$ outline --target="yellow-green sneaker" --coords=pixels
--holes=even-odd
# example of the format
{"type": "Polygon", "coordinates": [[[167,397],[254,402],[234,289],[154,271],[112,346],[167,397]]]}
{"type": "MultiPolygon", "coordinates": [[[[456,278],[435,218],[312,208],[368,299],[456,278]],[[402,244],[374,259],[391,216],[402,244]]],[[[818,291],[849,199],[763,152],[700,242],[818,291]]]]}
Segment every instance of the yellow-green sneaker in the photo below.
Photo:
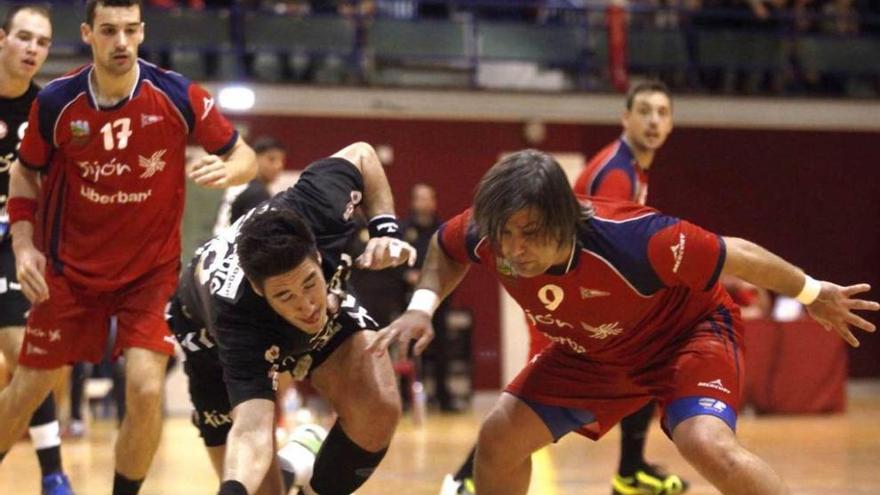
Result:
{"type": "Polygon", "coordinates": [[[689,486],[687,482],[677,475],[665,473],[656,466],[652,465],[645,465],[630,476],[625,477],[617,474],[612,478],[612,495],[677,495],[685,493],[689,486]]]}

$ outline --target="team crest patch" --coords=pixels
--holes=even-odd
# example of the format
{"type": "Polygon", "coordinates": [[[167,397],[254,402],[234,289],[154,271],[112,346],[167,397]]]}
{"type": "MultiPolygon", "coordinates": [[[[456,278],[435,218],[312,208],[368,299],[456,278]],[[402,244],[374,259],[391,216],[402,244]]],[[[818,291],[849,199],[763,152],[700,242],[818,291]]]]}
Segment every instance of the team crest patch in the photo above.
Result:
{"type": "Polygon", "coordinates": [[[90,134],[90,127],[88,121],[80,120],[75,120],[70,123],[70,127],[73,143],[79,145],[83,145],[88,141],[90,134]]]}
{"type": "Polygon", "coordinates": [[[0,120],[0,139],[2,139],[6,137],[8,133],[8,126],[4,121],[0,120]]]}

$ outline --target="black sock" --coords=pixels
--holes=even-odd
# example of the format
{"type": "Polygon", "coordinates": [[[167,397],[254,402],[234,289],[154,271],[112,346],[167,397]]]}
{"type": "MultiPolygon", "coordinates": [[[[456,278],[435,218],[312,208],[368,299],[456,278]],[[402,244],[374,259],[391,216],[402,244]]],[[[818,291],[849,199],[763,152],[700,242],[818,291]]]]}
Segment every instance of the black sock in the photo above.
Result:
{"type": "Polygon", "coordinates": [[[30,435],[35,447],[43,477],[61,471],[60,433],[55,408],[54,395],[50,392],[43,402],[33,414],[29,426],[30,435]]]}
{"type": "Polygon", "coordinates": [[[327,436],[315,460],[313,475],[310,485],[314,491],[323,495],[346,495],[352,493],[368,479],[381,461],[387,451],[387,447],[378,452],[370,452],[360,447],[349,438],[337,421],[327,436]]]}
{"type": "Polygon", "coordinates": [[[621,422],[621,454],[618,472],[621,476],[631,476],[641,467],[645,465],[644,450],[648,428],[654,413],[655,403],[652,401],[636,412],[624,418],[621,422]]]}
{"type": "Polygon", "coordinates": [[[137,495],[144,480],[143,479],[137,480],[133,480],[129,479],[117,472],[116,471],[114,478],[113,495],[137,495]]]}
{"type": "Polygon", "coordinates": [[[454,476],[454,480],[461,481],[467,478],[474,478],[474,465],[475,453],[476,445],[471,450],[465,462],[461,465],[459,469],[454,476]]]}

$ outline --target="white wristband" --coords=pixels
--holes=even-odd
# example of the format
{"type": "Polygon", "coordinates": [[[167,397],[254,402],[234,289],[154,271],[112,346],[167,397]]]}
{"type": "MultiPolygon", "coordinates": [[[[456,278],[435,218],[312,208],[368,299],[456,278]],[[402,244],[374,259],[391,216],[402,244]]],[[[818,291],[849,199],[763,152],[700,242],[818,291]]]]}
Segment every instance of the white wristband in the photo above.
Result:
{"type": "Polygon", "coordinates": [[[805,275],[805,282],[803,287],[799,294],[796,296],[796,300],[805,305],[809,305],[817,299],[821,290],[821,283],[808,275],[805,275]]]}
{"type": "Polygon", "coordinates": [[[406,310],[417,310],[425,312],[430,316],[432,316],[439,305],[440,299],[438,295],[434,291],[427,289],[417,289],[414,293],[406,310]]]}

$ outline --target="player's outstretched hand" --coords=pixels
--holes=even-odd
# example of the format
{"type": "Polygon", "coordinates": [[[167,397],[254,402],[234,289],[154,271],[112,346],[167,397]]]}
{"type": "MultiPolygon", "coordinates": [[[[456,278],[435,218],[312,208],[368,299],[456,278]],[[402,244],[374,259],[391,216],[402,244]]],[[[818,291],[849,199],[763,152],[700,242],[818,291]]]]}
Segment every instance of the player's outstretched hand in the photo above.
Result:
{"type": "Polygon", "coordinates": [[[878,302],[852,298],[852,296],[869,291],[872,287],[868,284],[858,284],[845,287],[828,282],[821,281],[821,290],[817,299],[806,308],[811,317],[819,323],[827,330],[834,330],[853,347],[859,347],[859,340],[851,333],[850,325],[854,326],[868,332],[876,331],[876,326],[857,315],[852,311],[861,310],[876,311],[880,310],[878,302]]]}
{"type": "Polygon", "coordinates": [[[197,184],[203,187],[215,189],[225,188],[229,186],[229,174],[226,163],[219,157],[215,155],[207,155],[202,157],[190,166],[189,177],[197,184]]]}
{"type": "Polygon", "coordinates": [[[435,336],[430,317],[426,312],[418,310],[408,310],[386,327],[377,332],[374,340],[367,348],[367,352],[372,352],[377,356],[383,355],[391,345],[396,342],[400,343],[404,358],[408,356],[409,342],[415,339],[414,354],[419,356],[435,336]]]}
{"type": "Polygon", "coordinates": [[[20,284],[22,292],[29,301],[33,304],[37,304],[48,300],[49,296],[49,289],[44,277],[46,262],[45,256],[31,244],[23,247],[19,247],[14,250],[16,261],[16,274],[20,284]]]}
{"type": "Polygon", "coordinates": [[[370,239],[365,248],[363,253],[356,258],[356,266],[361,269],[380,270],[386,268],[399,266],[405,262],[411,267],[415,265],[417,254],[415,248],[404,241],[390,237],[375,237],[370,239]]]}

